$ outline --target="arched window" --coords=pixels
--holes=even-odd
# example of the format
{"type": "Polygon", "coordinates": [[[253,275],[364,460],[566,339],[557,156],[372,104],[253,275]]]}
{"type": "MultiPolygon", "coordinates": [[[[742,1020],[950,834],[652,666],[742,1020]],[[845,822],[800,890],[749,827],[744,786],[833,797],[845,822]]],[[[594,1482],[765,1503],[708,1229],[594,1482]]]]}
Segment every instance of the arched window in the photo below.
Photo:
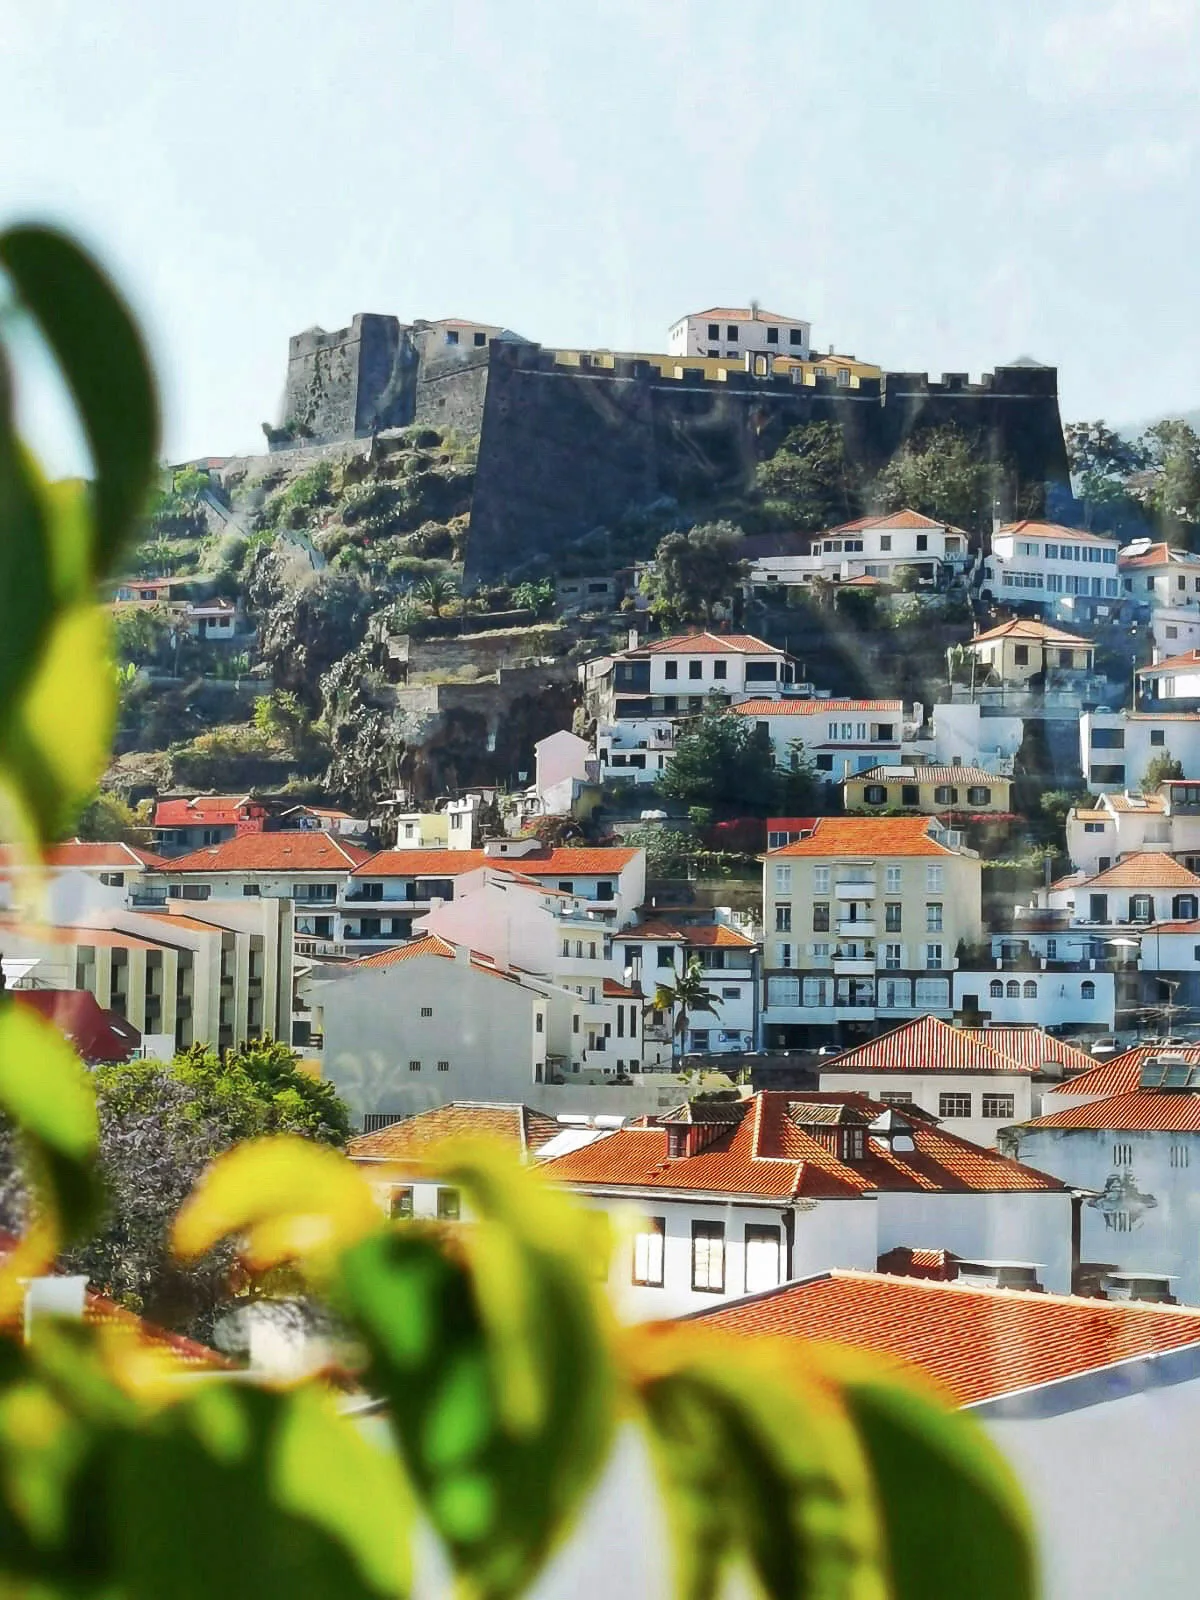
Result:
{"type": "Polygon", "coordinates": [[[1094,1000],[1096,995],[1096,986],[1093,980],[1084,980],[1081,984],[1081,999],[1088,1001],[1094,1000]]]}
{"type": "Polygon", "coordinates": [[[935,788],[935,801],[938,805],[947,806],[958,805],[958,794],[956,788],[948,785],[940,785],[935,788]]]}
{"type": "Polygon", "coordinates": [[[873,805],[887,804],[888,792],[886,786],[878,784],[866,785],[864,791],[864,800],[866,804],[873,805]]]}
{"type": "Polygon", "coordinates": [[[990,997],[995,998],[1002,998],[1004,994],[1004,983],[997,979],[990,982],[990,997]]]}
{"type": "Polygon", "coordinates": [[[1031,980],[1026,980],[1023,986],[1023,995],[1025,999],[1037,999],[1037,985],[1035,981],[1031,980]]]}
{"type": "Polygon", "coordinates": [[[985,806],[991,803],[991,792],[989,787],[976,785],[968,788],[968,803],[974,806],[985,806]]]}
{"type": "Polygon", "coordinates": [[[1016,980],[1008,980],[1006,991],[1008,998],[1019,998],[1021,991],[1020,983],[1016,980]]]}

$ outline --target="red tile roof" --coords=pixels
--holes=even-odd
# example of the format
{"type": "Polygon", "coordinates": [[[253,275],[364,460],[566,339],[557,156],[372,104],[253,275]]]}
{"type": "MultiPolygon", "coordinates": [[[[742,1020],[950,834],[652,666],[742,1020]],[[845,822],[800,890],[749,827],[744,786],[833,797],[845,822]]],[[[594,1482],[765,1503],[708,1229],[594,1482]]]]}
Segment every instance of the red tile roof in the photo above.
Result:
{"type": "Polygon", "coordinates": [[[693,1155],[668,1158],[668,1129],[654,1125],[627,1127],[546,1163],[546,1173],[554,1180],[591,1190],[615,1188],[638,1192],[676,1191],[779,1198],[852,1198],[878,1191],[946,1193],[1025,1192],[1066,1192],[1059,1180],[972,1144],[915,1115],[910,1119],[914,1151],[896,1150],[885,1140],[868,1138],[868,1152],[861,1161],[844,1161],[804,1127],[831,1120],[819,1112],[830,1107],[849,1107],[864,1125],[889,1109],[866,1095],[764,1091],[741,1103],[738,1124],[719,1126],[713,1141],[693,1155]]]}
{"type": "Polygon", "coordinates": [[[87,990],[16,989],[11,991],[14,1002],[37,1012],[61,1032],[83,1061],[90,1063],[113,1063],[127,1061],[142,1042],[139,1030],[116,1013],[102,1008],[92,994],[87,990]]]}
{"type": "Polygon", "coordinates": [[[948,523],[932,519],[911,509],[906,508],[889,514],[864,516],[824,530],[824,535],[879,529],[945,530],[965,535],[965,530],[948,523]]]}
{"type": "Polygon", "coordinates": [[[567,877],[618,874],[640,853],[636,848],[610,847],[588,848],[558,847],[533,854],[509,857],[487,855],[481,850],[389,850],[370,855],[359,850],[360,863],[353,875],[359,877],[455,877],[484,866],[516,875],[540,880],[546,876],[567,877]]]}
{"type": "Polygon", "coordinates": [[[1035,1070],[1048,1061],[1058,1062],[1069,1071],[1082,1074],[1093,1068],[1095,1058],[1035,1026],[1014,1026],[993,1025],[980,1028],[965,1028],[960,1031],[978,1039],[993,1049],[1035,1070]]]}
{"type": "Polygon", "coordinates": [[[1137,852],[1124,857],[1114,866],[1083,882],[1082,886],[1088,889],[1101,888],[1179,887],[1200,890],[1200,877],[1163,852],[1137,852]]]}
{"type": "Polygon", "coordinates": [[[743,322],[757,321],[768,324],[793,325],[802,326],[805,319],[790,318],[758,308],[741,308],[715,307],[689,314],[692,319],[710,317],[726,321],[743,322]]]}
{"type": "Polygon", "coordinates": [[[705,630],[640,643],[636,648],[622,653],[628,655],[655,654],[746,654],[783,656],[784,651],[754,636],[739,634],[720,634],[705,630]]]}
{"type": "Polygon", "coordinates": [[[162,869],[165,875],[196,873],[249,872],[349,872],[370,859],[370,852],[344,842],[325,832],[314,830],[243,833],[216,845],[204,846],[166,863],[162,869]]]}
{"type": "Polygon", "coordinates": [[[154,823],[157,827],[173,827],[203,825],[234,825],[252,817],[265,815],[264,808],[252,801],[248,795],[199,795],[192,797],[181,797],[159,800],[155,806],[154,823]]]}
{"type": "Polygon", "coordinates": [[[1138,677],[1149,677],[1181,670],[1200,670],[1200,650],[1193,649],[1186,652],[1163,659],[1151,665],[1138,670],[1138,677]]]}
{"type": "Polygon", "coordinates": [[[399,962],[431,956],[454,958],[454,946],[436,934],[428,934],[399,945],[365,955],[348,964],[355,969],[391,967],[399,962]]]}
{"type": "Polygon", "coordinates": [[[953,1281],[957,1274],[957,1257],[948,1250],[897,1246],[879,1256],[876,1264],[878,1273],[898,1276],[943,1281],[953,1281]]]}
{"type": "Polygon", "coordinates": [[[522,1155],[535,1151],[561,1131],[555,1119],[526,1105],[517,1103],[451,1102],[350,1140],[347,1150],[350,1159],[375,1162],[401,1160],[420,1162],[431,1148],[447,1138],[465,1136],[499,1138],[516,1145],[522,1155]]]}
{"type": "Polygon", "coordinates": [[[1050,644],[1094,648],[1093,641],[1069,633],[1038,620],[1025,618],[1014,618],[975,636],[967,642],[967,647],[1007,637],[1034,640],[1050,644]]]}
{"type": "Polygon", "coordinates": [[[692,947],[753,948],[755,942],[743,933],[724,924],[709,924],[693,926],[682,925],[656,920],[641,925],[622,929],[619,936],[625,940],[641,940],[659,942],[682,942],[692,947]]]}
{"type": "Polygon", "coordinates": [[[1102,816],[1108,811],[1135,814],[1161,814],[1165,812],[1165,799],[1160,793],[1148,795],[1132,795],[1113,792],[1101,797],[1104,803],[1097,814],[1102,816]]]}
{"type": "Polygon", "coordinates": [[[959,1405],[969,1405],[1127,1361],[1200,1342],[1200,1310],[1132,1302],[1121,1303],[1019,1291],[997,1291],[903,1277],[835,1271],[825,1276],[789,1285],[742,1302],[720,1306],[695,1320],[732,1334],[828,1341],[872,1351],[898,1364],[918,1367],[950,1392],[959,1405]]]}
{"type": "Polygon", "coordinates": [[[155,868],[164,865],[164,858],[146,849],[121,842],[97,842],[72,839],[51,847],[47,853],[47,863],[52,867],[66,868],[71,867],[110,870],[130,870],[144,867],[155,868]]]}
{"type": "Polygon", "coordinates": [[[1165,542],[1157,542],[1133,555],[1126,555],[1124,551],[1119,553],[1118,562],[1120,568],[1124,570],[1140,569],[1177,564],[1200,564],[1200,559],[1194,553],[1171,546],[1165,542]]]}
{"type": "Polygon", "coordinates": [[[868,712],[902,714],[903,700],[881,699],[827,699],[786,697],[776,699],[758,698],[743,700],[728,708],[741,715],[810,717],[830,712],[868,712]]]}
{"type": "Polygon", "coordinates": [[[987,1038],[990,1029],[959,1029],[929,1015],[903,1024],[867,1042],[850,1048],[821,1062],[821,1076],[837,1073],[926,1073],[930,1072],[1030,1074],[1035,1067],[993,1045],[987,1038]]]}
{"type": "Polygon", "coordinates": [[[1135,1090],[1043,1115],[1021,1125],[1024,1130],[1055,1128],[1126,1132],[1139,1131],[1200,1131],[1200,1093],[1188,1091],[1135,1090]]]}
{"type": "Polygon", "coordinates": [[[1057,1095],[1090,1095],[1096,1098],[1106,1098],[1127,1093],[1139,1087],[1142,1064],[1149,1058],[1169,1054],[1181,1056],[1191,1064],[1200,1065],[1200,1045],[1173,1043],[1166,1045],[1139,1045],[1096,1065],[1087,1072],[1071,1079],[1060,1087],[1044,1096],[1043,1109],[1052,1112],[1057,1095]]]}
{"type": "Polygon", "coordinates": [[[919,765],[899,767],[880,766],[848,775],[848,781],[870,781],[874,783],[895,784],[911,783],[1004,785],[1012,783],[1012,778],[988,772],[980,768],[961,765],[952,766],[919,765]]]}
{"type": "Polygon", "coordinates": [[[901,857],[912,856],[954,856],[958,853],[934,839],[929,831],[937,825],[931,817],[911,817],[855,818],[818,817],[813,834],[767,853],[769,858],[800,856],[826,857],[837,856],[901,857]]]}
{"type": "Polygon", "coordinates": [[[1001,526],[997,531],[998,535],[1029,534],[1051,539],[1070,540],[1092,544],[1114,544],[1118,541],[1112,536],[1099,536],[1088,531],[1042,521],[1025,519],[1001,526]]]}

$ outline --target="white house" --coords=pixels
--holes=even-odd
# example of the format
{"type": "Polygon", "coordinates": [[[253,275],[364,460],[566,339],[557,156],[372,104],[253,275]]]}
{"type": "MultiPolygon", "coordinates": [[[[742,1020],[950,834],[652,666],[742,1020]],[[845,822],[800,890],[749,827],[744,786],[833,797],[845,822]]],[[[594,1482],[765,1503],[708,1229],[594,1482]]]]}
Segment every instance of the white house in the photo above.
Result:
{"type": "Polygon", "coordinates": [[[1156,607],[1151,615],[1150,624],[1156,659],[1200,648],[1200,606],[1190,602],[1186,605],[1164,605],[1156,607]]]}
{"type": "Polygon", "coordinates": [[[815,576],[843,582],[864,576],[894,583],[898,568],[913,568],[921,585],[938,585],[950,571],[962,570],[970,563],[969,535],[963,530],[906,508],[889,514],[865,516],[826,530],[813,538],[808,555],[763,556],[752,564],[749,581],[752,588],[766,591],[811,583],[815,576]]]}
{"type": "Polygon", "coordinates": [[[786,652],[750,635],[699,630],[639,643],[637,630],[631,630],[629,647],[623,651],[591,659],[579,669],[588,712],[603,722],[648,720],[699,712],[714,694],[728,704],[748,695],[776,697],[795,678],[794,664],[786,652]]]}
{"type": "MultiPolygon", "coordinates": [[[[680,1051],[716,1054],[753,1050],[757,1041],[759,996],[759,946],[748,935],[726,922],[692,923],[658,918],[623,930],[615,947],[630,982],[652,1002],[658,984],[673,985],[695,960],[702,969],[706,987],[715,1007],[714,1011],[689,1014],[687,1032],[680,1042],[680,1051]]],[[[661,1016],[655,1011],[646,1026],[646,1054],[654,1049],[658,1060],[670,1060],[677,1015],[661,1016]]]]}
{"type": "Polygon", "coordinates": [[[1139,669],[1137,676],[1139,691],[1146,698],[1163,704],[1168,708],[1181,702],[1200,700],[1200,649],[1192,648],[1184,652],[1163,656],[1148,667],[1139,669]]]}
{"type": "Polygon", "coordinates": [[[676,356],[693,356],[739,358],[749,353],[788,355],[807,361],[810,351],[811,322],[803,319],[791,318],[752,306],[747,308],[714,307],[682,317],[669,329],[669,353],[676,356]]]}
{"type": "Polygon", "coordinates": [[[951,1126],[955,1133],[980,1145],[993,1145],[999,1127],[1032,1114],[1033,1063],[1010,1054],[989,1042],[989,1029],[957,1029],[930,1015],[907,1023],[821,1063],[820,1089],[831,1093],[857,1092],[899,1107],[912,1105],[951,1126]]]}
{"type": "Polygon", "coordinates": [[[538,801],[540,814],[566,816],[572,814],[582,788],[597,781],[598,775],[596,759],[588,742],[565,728],[535,743],[535,780],[533,788],[538,801]]]}
{"type": "Polygon", "coordinates": [[[1200,556],[1163,542],[1140,539],[1122,548],[1118,557],[1122,593],[1142,608],[1177,607],[1200,607],[1200,556]]]}
{"type": "Polygon", "coordinates": [[[999,775],[1012,776],[1017,755],[1024,738],[1024,722],[1020,716],[995,714],[975,700],[952,703],[937,703],[930,710],[927,721],[917,729],[915,736],[904,741],[903,758],[921,760],[935,765],[950,766],[956,761],[999,775]]]}
{"type": "Polygon", "coordinates": [[[203,641],[227,642],[233,640],[244,627],[245,617],[239,606],[232,601],[224,598],[215,598],[207,600],[191,602],[186,606],[185,617],[187,630],[190,635],[203,641]]]}
{"type": "Polygon", "coordinates": [[[1200,870],[1200,781],[1168,780],[1156,793],[1140,794],[1114,790],[1100,795],[1094,807],[1072,807],[1066,818],[1066,841],[1068,854],[1075,869],[1089,876],[1107,870],[1120,858],[1138,852],[1160,850],[1177,857],[1192,871],[1200,870]]]}
{"type": "Polygon", "coordinates": [[[766,1090],[742,1101],[699,1101],[600,1138],[573,1152],[543,1162],[543,1172],[628,1224],[610,1268],[609,1286],[620,1313],[634,1320],[677,1315],[839,1266],[873,1269],[880,1255],[906,1243],[937,1246],[967,1257],[1006,1257],[1040,1262],[1046,1287],[1063,1292],[1071,1287],[1071,1190],[1057,1180],[974,1145],[915,1113],[905,1114],[865,1095],[766,1090]]]}
{"type": "Polygon", "coordinates": [[[1200,713],[1176,711],[1095,710],[1080,716],[1080,760],[1087,787],[1092,793],[1139,788],[1152,760],[1167,755],[1180,762],[1184,778],[1200,779],[1200,713]]]}
{"type": "Polygon", "coordinates": [[[1003,1147],[1076,1188],[1091,1191],[1082,1208],[1080,1259],[1120,1273],[1158,1279],[1158,1291],[1190,1304],[1200,1304],[1200,1260],[1195,1247],[1200,1228],[1200,1192],[1195,1179],[1200,1162],[1200,1072],[1193,1060],[1167,1046],[1159,1054],[1147,1053],[1140,1062],[1138,1088],[1052,1112],[1004,1131],[1003,1147]]]}
{"type": "Polygon", "coordinates": [[[986,1015],[992,1024],[1007,1030],[1020,1026],[1110,1034],[1116,1024],[1115,975],[1107,961],[1113,952],[1086,930],[1077,933],[1032,931],[1017,921],[1013,932],[991,936],[992,964],[970,963],[954,973],[952,993],[955,1012],[986,1015]]]}
{"type": "Polygon", "coordinates": [[[1001,526],[992,533],[991,553],[984,563],[980,594],[994,602],[1036,604],[1045,614],[1066,620],[1084,621],[1112,613],[1121,594],[1118,573],[1118,539],[1049,523],[1027,520],[1001,526]]]}
{"type": "Polygon", "coordinates": [[[1070,927],[1110,930],[1181,920],[1191,920],[1200,916],[1200,877],[1163,851],[1143,851],[1120,858],[1112,867],[1092,876],[1074,874],[1038,892],[1037,898],[1041,906],[1066,913],[1070,927]]]}
{"type": "Polygon", "coordinates": [[[903,739],[903,701],[891,699],[777,699],[751,698],[731,706],[731,713],[751,719],[770,739],[777,766],[795,769],[803,755],[811,759],[816,771],[838,781],[848,774],[901,763],[903,739]]]}

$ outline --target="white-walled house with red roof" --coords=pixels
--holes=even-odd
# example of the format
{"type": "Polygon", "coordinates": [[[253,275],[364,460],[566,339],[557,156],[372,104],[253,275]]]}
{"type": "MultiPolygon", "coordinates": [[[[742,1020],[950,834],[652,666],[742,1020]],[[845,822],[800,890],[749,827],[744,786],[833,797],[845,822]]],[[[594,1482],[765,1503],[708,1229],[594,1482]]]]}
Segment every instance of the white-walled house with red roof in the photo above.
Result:
{"type": "Polygon", "coordinates": [[[612,1132],[542,1164],[543,1175],[612,1214],[620,1226],[607,1280],[621,1314],[635,1320],[687,1313],[837,1266],[873,1270],[879,1257],[899,1246],[944,1249],[966,1259],[1033,1263],[1046,1289],[1066,1292],[1071,1284],[1073,1197],[1070,1188],[1054,1178],[973,1144],[915,1111],[904,1112],[865,1095],[764,1090],[742,1101],[700,1101],[612,1132]]]}
{"type": "Polygon", "coordinates": [[[922,587],[941,587],[953,572],[965,570],[971,562],[969,534],[964,530],[907,508],[888,513],[870,514],[828,529],[814,536],[807,555],[764,556],[755,560],[748,575],[751,588],[762,591],[808,585],[817,577],[836,582],[847,582],[857,578],[875,578],[883,582],[895,582],[898,568],[913,568],[922,587]]]}
{"type": "Polygon", "coordinates": [[[1114,614],[1121,595],[1118,574],[1119,541],[1114,537],[1041,521],[1024,520],[998,527],[991,536],[991,552],[984,564],[981,593],[994,602],[1036,604],[1046,616],[1079,622],[1089,621],[1094,617],[1114,614]]]}
{"type": "Polygon", "coordinates": [[[1087,788],[1092,794],[1140,789],[1153,759],[1168,756],[1181,763],[1183,779],[1200,780],[1200,712],[1167,710],[1097,710],[1084,712],[1080,719],[1080,762],[1087,788]]]}
{"type": "Polygon", "coordinates": [[[770,698],[751,697],[732,706],[732,713],[747,718],[770,740],[777,767],[795,769],[806,756],[818,773],[835,781],[872,768],[897,766],[901,763],[904,732],[904,703],[898,699],[770,698]]]}
{"type": "Polygon", "coordinates": [[[760,945],[749,934],[723,919],[701,922],[666,914],[623,930],[615,946],[626,978],[652,1002],[659,984],[673,985],[697,962],[715,1010],[689,1014],[685,1034],[676,1036],[677,1015],[651,1011],[645,1022],[644,1058],[669,1063],[673,1053],[673,1040],[678,1037],[678,1053],[720,1054],[751,1051],[757,1046],[760,997],[760,945]]]}
{"type": "Polygon", "coordinates": [[[1091,876],[1106,870],[1124,856],[1148,850],[1161,850],[1180,859],[1183,865],[1194,871],[1200,868],[1200,780],[1166,780],[1156,793],[1145,794],[1121,789],[1101,793],[1094,805],[1073,807],[1066,816],[1066,849],[1075,870],[1091,876]]]}
{"type": "Polygon", "coordinates": [[[263,831],[266,820],[266,809],[249,795],[196,795],[162,797],[156,803],[153,823],[157,848],[165,855],[180,854],[198,847],[222,842],[243,833],[263,831]]]}
{"type": "Polygon", "coordinates": [[[1122,594],[1143,612],[1165,607],[1200,606],[1200,557],[1193,552],[1159,541],[1142,538],[1122,547],[1118,557],[1122,594]]]}

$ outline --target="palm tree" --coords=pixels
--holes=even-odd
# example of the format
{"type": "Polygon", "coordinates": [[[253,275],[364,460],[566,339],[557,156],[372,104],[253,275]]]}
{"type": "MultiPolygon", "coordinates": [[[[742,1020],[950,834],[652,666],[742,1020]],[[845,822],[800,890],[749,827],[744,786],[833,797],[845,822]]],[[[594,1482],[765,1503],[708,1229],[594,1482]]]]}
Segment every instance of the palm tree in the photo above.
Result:
{"type": "Polygon", "coordinates": [[[428,606],[434,617],[440,617],[442,608],[456,595],[457,589],[453,579],[447,576],[435,574],[424,578],[417,588],[416,592],[419,598],[428,606]]]}
{"type": "Polygon", "coordinates": [[[699,1013],[716,1014],[722,1002],[705,987],[703,970],[698,959],[692,956],[684,973],[671,983],[661,981],[657,984],[653,1001],[655,1010],[675,1011],[676,1018],[673,1030],[672,1050],[675,1054],[675,1040],[685,1036],[689,1014],[699,1013]]]}

